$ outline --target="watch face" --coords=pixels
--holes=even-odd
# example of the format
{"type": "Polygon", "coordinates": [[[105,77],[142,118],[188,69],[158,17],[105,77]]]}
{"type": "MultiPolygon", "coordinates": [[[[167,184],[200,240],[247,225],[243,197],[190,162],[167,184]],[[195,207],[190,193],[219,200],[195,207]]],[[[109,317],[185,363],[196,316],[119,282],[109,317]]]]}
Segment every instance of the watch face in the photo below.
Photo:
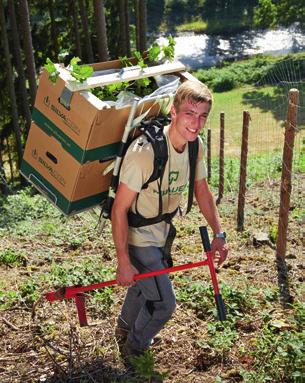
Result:
{"type": "Polygon", "coordinates": [[[217,238],[224,238],[225,240],[226,236],[226,233],[224,232],[220,232],[222,233],[218,233],[214,236],[217,238]]]}

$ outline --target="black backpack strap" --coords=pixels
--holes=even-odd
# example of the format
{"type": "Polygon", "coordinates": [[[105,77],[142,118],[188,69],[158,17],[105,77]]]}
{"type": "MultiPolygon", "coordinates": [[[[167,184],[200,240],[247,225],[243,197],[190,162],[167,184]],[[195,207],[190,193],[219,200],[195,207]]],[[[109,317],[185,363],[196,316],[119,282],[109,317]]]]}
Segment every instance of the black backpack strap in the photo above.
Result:
{"type": "Polygon", "coordinates": [[[155,119],[145,122],[143,122],[140,129],[146,136],[152,147],[154,156],[153,171],[148,180],[143,184],[142,189],[146,189],[149,183],[157,180],[159,199],[159,205],[158,214],[154,217],[146,218],[140,214],[137,208],[139,193],[136,198],[135,208],[136,214],[130,211],[128,214],[128,222],[130,227],[137,227],[151,225],[160,222],[164,220],[168,221],[172,218],[171,214],[177,213],[175,212],[162,215],[163,208],[162,193],[161,188],[166,165],[168,158],[168,148],[166,139],[163,131],[164,121],[159,119],[155,119]]]}
{"type": "Polygon", "coordinates": [[[189,163],[190,171],[189,184],[188,197],[188,201],[186,213],[187,214],[191,209],[193,201],[194,189],[195,178],[196,168],[196,163],[198,155],[199,145],[199,141],[198,136],[195,141],[191,142],[188,143],[189,155],[189,163]]]}
{"type": "MultiPolygon", "coordinates": [[[[148,138],[148,141],[151,142],[154,153],[154,166],[153,173],[143,186],[142,189],[147,188],[149,183],[158,180],[159,208],[158,214],[155,217],[147,218],[140,214],[137,208],[137,204],[139,196],[139,192],[136,198],[136,203],[135,205],[136,213],[129,211],[128,216],[128,224],[132,227],[139,227],[151,225],[164,221],[170,224],[172,219],[176,214],[179,208],[170,213],[162,214],[163,207],[161,187],[165,169],[166,163],[168,159],[168,149],[166,140],[163,131],[163,125],[158,132],[157,127],[161,127],[157,120],[155,124],[146,125],[142,130],[148,138]]],[[[196,163],[198,155],[199,145],[198,137],[195,141],[188,143],[189,155],[189,163],[190,173],[189,182],[188,201],[186,215],[191,209],[193,201],[196,167],[196,163]]]]}

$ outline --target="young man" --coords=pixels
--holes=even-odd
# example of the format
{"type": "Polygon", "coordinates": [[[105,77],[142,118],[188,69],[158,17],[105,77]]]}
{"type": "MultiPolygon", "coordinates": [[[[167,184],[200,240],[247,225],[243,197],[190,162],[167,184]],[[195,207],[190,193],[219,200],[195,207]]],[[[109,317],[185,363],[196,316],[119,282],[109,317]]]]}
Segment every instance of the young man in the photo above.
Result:
{"type": "MultiPolygon", "coordinates": [[[[116,335],[124,339],[125,343],[122,349],[123,356],[139,355],[148,349],[153,339],[173,314],[176,305],[175,296],[168,274],[133,282],[135,274],[161,269],[167,267],[164,257],[163,249],[168,235],[170,224],[164,221],[151,225],[135,228],[128,225],[128,211],[139,212],[144,218],[158,216],[159,198],[158,180],[148,184],[148,188],[142,189],[143,184],[148,180],[152,173],[154,156],[151,145],[141,135],[129,148],[123,162],[120,174],[120,182],[112,210],[112,228],[118,263],[117,268],[117,280],[119,285],[129,287],[118,321],[116,335]]],[[[205,85],[196,81],[185,81],[177,90],[171,110],[171,122],[169,126],[164,128],[168,149],[168,158],[161,186],[163,213],[169,213],[175,211],[181,202],[183,190],[186,190],[189,178],[189,170],[188,143],[196,140],[205,124],[212,105],[212,95],[205,85]]],[[[216,262],[221,265],[227,257],[228,249],[213,196],[206,180],[206,170],[203,158],[204,152],[203,143],[199,137],[199,147],[196,168],[194,189],[199,208],[213,231],[212,251],[216,262]]]]}

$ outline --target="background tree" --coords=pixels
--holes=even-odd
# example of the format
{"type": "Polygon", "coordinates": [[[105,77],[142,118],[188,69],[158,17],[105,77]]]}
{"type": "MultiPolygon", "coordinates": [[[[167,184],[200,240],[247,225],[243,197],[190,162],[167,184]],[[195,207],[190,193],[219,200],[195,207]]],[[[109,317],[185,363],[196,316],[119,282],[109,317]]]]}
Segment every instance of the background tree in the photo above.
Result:
{"type": "Polygon", "coordinates": [[[29,81],[30,93],[32,105],[34,104],[37,86],[36,81],[36,68],[35,64],[31,32],[30,19],[29,13],[28,4],[27,0],[19,0],[18,4],[19,18],[22,32],[25,57],[27,68],[27,76],[29,81]]]}
{"type": "Polygon", "coordinates": [[[271,27],[282,25],[283,26],[288,26],[296,22],[303,28],[305,27],[305,2],[297,0],[259,0],[254,12],[254,24],[257,26],[266,28],[271,27]]]}
{"type": "Polygon", "coordinates": [[[58,58],[59,50],[57,36],[57,30],[55,17],[54,0],[48,0],[48,7],[50,18],[50,28],[52,44],[52,58],[55,60],[59,59],[58,58]]]}
{"type": "Polygon", "coordinates": [[[94,9],[95,23],[97,34],[97,49],[100,62],[101,61],[107,61],[108,57],[108,51],[107,36],[106,25],[104,7],[104,1],[102,0],[94,0],[94,9]]]}
{"type": "Polygon", "coordinates": [[[0,139],[0,190],[3,195],[7,195],[7,182],[3,166],[3,160],[2,156],[3,148],[2,139],[0,139]]]}
{"type": "Polygon", "coordinates": [[[16,98],[15,90],[14,85],[14,79],[13,70],[11,62],[11,55],[10,55],[8,39],[6,28],[6,23],[3,4],[3,0],[0,0],[0,23],[2,26],[1,32],[3,44],[5,61],[6,62],[7,80],[8,87],[10,99],[11,109],[11,117],[12,127],[14,131],[15,135],[16,143],[18,169],[20,167],[22,156],[22,146],[20,129],[18,121],[18,114],[16,98]]]}
{"type": "Polygon", "coordinates": [[[82,51],[80,35],[79,30],[79,24],[78,11],[77,2],[75,1],[71,1],[70,4],[69,11],[70,9],[70,14],[72,14],[73,20],[72,29],[75,42],[76,50],[76,55],[80,58],[82,59],[82,51]]]}
{"type": "Polygon", "coordinates": [[[137,48],[140,52],[144,52],[146,50],[147,40],[146,42],[147,24],[147,7],[146,0],[135,0],[136,22],[136,30],[137,44],[137,48]]]}
{"type": "Polygon", "coordinates": [[[16,20],[15,5],[15,0],[9,0],[8,3],[9,16],[12,33],[12,45],[18,74],[21,104],[22,109],[25,120],[26,118],[27,129],[29,129],[31,122],[31,112],[30,112],[28,96],[26,85],[26,80],[23,62],[20,44],[19,37],[19,33],[16,20]]]}
{"type": "Polygon", "coordinates": [[[271,1],[273,0],[259,0],[259,4],[258,5],[255,9],[254,16],[254,21],[255,25],[265,28],[275,26],[277,22],[277,6],[271,1]]]}
{"type": "Polygon", "coordinates": [[[118,0],[119,17],[120,45],[120,54],[123,56],[128,56],[128,58],[131,54],[130,49],[130,43],[129,22],[129,13],[128,0],[118,0]]]}
{"type": "Polygon", "coordinates": [[[93,63],[94,61],[93,52],[90,34],[89,29],[88,19],[86,5],[84,0],[79,0],[80,13],[81,17],[84,39],[86,54],[86,59],[88,63],[93,63]]]}

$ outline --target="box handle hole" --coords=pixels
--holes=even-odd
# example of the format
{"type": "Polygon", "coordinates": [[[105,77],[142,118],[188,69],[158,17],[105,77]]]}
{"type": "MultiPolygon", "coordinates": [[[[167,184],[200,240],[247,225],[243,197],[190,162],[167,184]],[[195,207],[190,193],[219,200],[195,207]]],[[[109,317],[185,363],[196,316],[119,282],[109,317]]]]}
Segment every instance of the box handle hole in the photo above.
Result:
{"type": "Polygon", "coordinates": [[[51,153],[47,151],[46,154],[46,155],[53,163],[57,164],[58,162],[57,158],[52,154],[51,153]]]}

